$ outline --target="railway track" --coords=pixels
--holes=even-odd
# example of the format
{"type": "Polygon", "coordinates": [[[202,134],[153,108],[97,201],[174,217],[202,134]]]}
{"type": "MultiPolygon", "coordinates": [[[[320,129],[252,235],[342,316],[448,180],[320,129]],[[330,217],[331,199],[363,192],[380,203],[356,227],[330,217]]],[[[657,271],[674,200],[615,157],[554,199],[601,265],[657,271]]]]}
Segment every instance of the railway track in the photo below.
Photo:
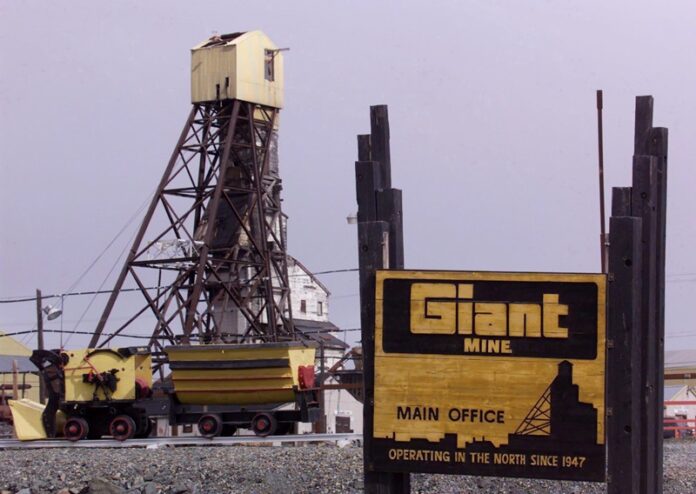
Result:
{"type": "Polygon", "coordinates": [[[117,448],[140,447],[179,446],[204,446],[208,445],[229,446],[235,445],[314,442],[362,441],[362,434],[351,433],[343,434],[306,434],[260,437],[255,435],[207,438],[193,436],[189,437],[157,437],[141,439],[130,439],[126,441],[117,441],[112,439],[84,440],[73,442],[63,439],[27,441],[22,441],[15,439],[0,439],[0,449],[30,449],[53,448],[117,448]]]}

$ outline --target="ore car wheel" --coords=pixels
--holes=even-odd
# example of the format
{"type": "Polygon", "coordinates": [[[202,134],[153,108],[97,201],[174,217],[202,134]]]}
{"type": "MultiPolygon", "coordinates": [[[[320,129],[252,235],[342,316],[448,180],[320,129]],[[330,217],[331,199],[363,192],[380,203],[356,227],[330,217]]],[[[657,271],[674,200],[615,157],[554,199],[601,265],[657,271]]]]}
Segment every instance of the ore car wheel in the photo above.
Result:
{"type": "Polygon", "coordinates": [[[135,420],[127,415],[119,415],[112,420],[109,426],[109,431],[113,438],[119,441],[124,441],[134,436],[136,428],[135,420]]]}
{"type": "Polygon", "coordinates": [[[258,413],[253,419],[251,425],[252,429],[256,435],[263,437],[271,435],[275,433],[277,426],[277,422],[275,418],[272,414],[266,413],[258,413]]]}
{"type": "Polygon", "coordinates": [[[217,436],[222,432],[223,426],[222,421],[219,415],[215,414],[206,414],[201,417],[198,422],[198,430],[200,434],[204,437],[211,438],[217,436]]]}
{"type": "Polygon", "coordinates": [[[137,438],[146,438],[150,436],[154,427],[152,419],[143,419],[141,430],[140,429],[136,431],[135,436],[137,438]]]}
{"type": "Polygon", "coordinates": [[[78,417],[72,417],[67,420],[65,424],[63,429],[64,435],[67,439],[74,442],[85,438],[89,433],[89,427],[87,422],[84,418],[78,417]]]}

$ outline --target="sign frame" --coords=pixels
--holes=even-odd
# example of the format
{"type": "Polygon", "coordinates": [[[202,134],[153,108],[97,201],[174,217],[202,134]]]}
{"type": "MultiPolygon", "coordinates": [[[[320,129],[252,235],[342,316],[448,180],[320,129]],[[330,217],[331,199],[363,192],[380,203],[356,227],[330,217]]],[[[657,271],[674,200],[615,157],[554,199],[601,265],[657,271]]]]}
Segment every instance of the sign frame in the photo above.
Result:
{"type": "Polygon", "coordinates": [[[606,442],[606,276],[601,274],[376,270],[373,433],[366,456],[375,470],[389,472],[414,472],[595,481],[605,482],[606,442]],[[551,406],[557,412],[547,421],[551,406]],[[528,405],[529,413],[520,411],[528,405]],[[576,427],[566,427],[575,420],[576,427]]]}

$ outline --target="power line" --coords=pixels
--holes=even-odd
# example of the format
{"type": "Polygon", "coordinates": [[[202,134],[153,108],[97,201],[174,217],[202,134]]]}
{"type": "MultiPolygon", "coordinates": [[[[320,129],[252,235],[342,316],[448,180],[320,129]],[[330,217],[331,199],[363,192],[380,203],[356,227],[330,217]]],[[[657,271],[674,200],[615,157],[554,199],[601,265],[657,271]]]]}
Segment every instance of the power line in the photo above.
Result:
{"type": "MultiPolygon", "coordinates": [[[[110,294],[115,290],[94,290],[92,291],[70,292],[69,293],[59,294],[42,295],[42,300],[45,299],[73,296],[97,295],[102,294],[110,294]]],[[[13,299],[4,299],[0,300],[0,303],[13,303],[35,301],[37,301],[37,296],[13,299]]],[[[120,292],[130,292],[141,291],[141,288],[132,288],[128,289],[121,289],[120,292]]],[[[169,287],[161,286],[163,287],[146,287],[145,290],[155,290],[169,287]]]]}
{"type": "MultiPolygon", "coordinates": [[[[42,299],[58,298],[62,297],[73,296],[100,295],[113,293],[114,290],[93,290],[89,291],[69,292],[61,294],[52,294],[42,295],[42,299]]],[[[346,269],[340,269],[328,270],[311,273],[289,275],[292,277],[331,274],[349,272],[356,272],[360,270],[357,268],[348,268],[346,269]]],[[[0,299],[0,304],[36,301],[38,297],[34,296],[20,297],[11,297],[3,299],[0,299]]],[[[139,288],[132,288],[128,289],[121,289],[120,292],[135,292],[142,290],[139,288]]],[[[146,287],[146,290],[156,290],[169,288],[169,286],[162,286],[158,287],[146,287]]]]}
{"type": "MultiPolygon", "coordinates": [[[[46,333],[65,333],[74,334],[93,335],[93,333],[88,331],[57,330],[44,329],[43,332],[46,333]]],[[[38,331],[35,329],[31,330],[28,330],[12,332],[8,333],[0,334],[0,338],[5,337],[16,336],[36,333],[38,331]]],[[[143,335],[138,335],[118,333],[106,334],[108,333],[102,333],[108,336],[112,336],[113,335],[134,338],[149,339],[153,336],[143,335]]],[[[167,339],[166,337],[162,336],[157,338],[167,339]]]]}
{"type": "MultiPolygon", "coordinates": [[[[0,338],[5,337],[26,335],[35,333],[38,331],[35,329],[10,332],[0,334],[0,338]]],[[[147,335],[139,335],[119,333],[102,333],[107,336],[120,336],[134,338],[141,338],[148,339],[152,337],[147,335]]],[[[325,331],[328,333],[345,333],[349,332],[360,331],[360,328],[349,328],[347,329],[340,329],[333,331],[325,331]]],[[[68,333],[73,334],[73,331],[71,330],[54,330],[44,329],[43,333],[68,333]]],[[[76,331],[74,334],[91,335],[94,333],[87,331],[76,331]]],[[[157,338],[167,339],[167,336],[161,336],[157,338]]],[[[195,334],[190,336],[195,337],[195,334]]]]}

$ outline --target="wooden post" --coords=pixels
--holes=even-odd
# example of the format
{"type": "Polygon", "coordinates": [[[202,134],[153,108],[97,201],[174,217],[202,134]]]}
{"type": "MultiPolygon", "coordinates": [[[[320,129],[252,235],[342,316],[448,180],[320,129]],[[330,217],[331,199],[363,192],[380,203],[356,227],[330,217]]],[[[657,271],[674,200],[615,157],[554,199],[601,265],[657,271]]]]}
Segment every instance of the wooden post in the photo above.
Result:
{"type": "Polygon", "coordinates": [[[404,269],[404,250],[403,233],[402,210],[402,191],[398,189],[388,189],[386,190],[377,191],[377,217],[381,220],[388,222],[389,226],[389,256],[388,269],[404,269]]]}
{"type": "MultiPolygon", "coordinates": [[[[42,305],[42,293],[38,288],[36,291],[36,302],[37,324],[37,346],[38,350],[44,350],[44,339],[42,305]]],[[[41,403],[45,403],[46,393],[45,386],[43,379],[39,379],[39,400],[41,403]]]]}
{"type": "MultiPolygon", "coordinates": [[[[12,385],[13,399],[15,400],[19,399],[18,382],[18,367],[17,360],[13,358],[12,367],[12,385]]],[[[13,437],[17,437],[16,433],[16,429],[13,428],[13,437]]]]}
{"type": "Polygon", "coordinates": [[[371,124],[371,134],[358,136],[358,160],[355,164],[356,182],[356,194],[358,206],[358,236],[363,364],[364,393],[363,412],[364,491],[369,494],[402,494],[410,492],[410,474],[375,471],[370,454],[373,440],[375,319],[375,270],[384,268],[402,269],[404,265],[403,242],[402,199],[401,190],[391,188],[391,175],[388,114],[386,106],[374,106],[370,108],[371,124]]]}
{"type": "Polygon", "coordinates": [[[645,394],[643,426],[646,436],[641,472],[640,492],[661,494],[663,481],[664,357],[664,308],[666,221],[668,129],[653,127],[653,98],[649,96],[636,97],[636,117],[634,143],[634,193],[632,199],[632,214],[643,218],[643,297],[643,316],[645,326],[642,383],[645,394]]]}
{"type": "Polygon", "coordinates": [[[656,245],[657,235],[654,204],[657,192],[657,166],[655,158],[642,155],[634,157],[633,178],[632,211],[634,215],[642,219],[642,273],[643,279],[641,313],[641,326],[642,335],[640,385],[643,395],[641,410],[641,423],[642,447],[640,492],[647,494],[657,493],[656,463],[655,450],[657,446],[657,436],[662,434],[662,424],[657,423],[657,388],[656,375],[657,319],[656,308],[653,302],[657,297],[656,270],[656,245]]]}
{"type": "Polygon", "coordinates": [[[663,484],[664,297],[666,222],[667,165],[668,129],[652,127],[653,111],[653,97],[641,96],[636,99],[632,188],[613,189],[610,258],[609,337],[611,341],[608,362],[608,441],[609,493],[634,492],[642,494],[661,494],[663,484]],[[621,266],[630,258],[632,266],[621,266]],[[640,252],[634,246],[639,244],[640,252]]]}
{"type": "Polygon", "coordinates": [[[664,312],[666,244],[666,213],[667,177],[668,130],[664,128],[652,128],[648,135],[646,146],[649,154],[655,157],[657,165],[657,194],[654,200],[656,228],[656,247],[655,275],[656,285],[654,304],[656,316],[654,365],[656,370],[655,380],[656,384],[656,419],[657,423],[656,446],[654,452],[655,458],[657,486],[656,493],[661,494],[663,485],[663,455],[664,399],[664,312]]]}
{"type": "Polygon", "coordinates": [[[609,300],[607,333],[608,339],[607,398],[608,494],[637,493],[640,473],[640,391],[633,386],[633,373],[640,364],[638,349],[642,343],[640,339],[641,278],[641,219],[627,216],[630,209],[630,189],[613,189],[613,216],[610,221],[609,276],[608,292],[609,300]]]}
{"type": "Polygon", "coordinates": [[[608,437],[609,493],[661,494],[663,489],[664,309],[668,130],[653,127],[653,98],[649,96],[636,97],[634,149],[632,188],[614,188],[612,204],[610,259],[609,336],[615,348],[609,350],[607,387],[609,412],[608,437]],[[620,266],[628,259],[632,259],[632,266],[620,266]],[[625,431],[630,427],[631,435],[621,431],[625,431]]]}
{"type": "Polygon", "coordinates": [[[379,105],[370,107],[371,131],[371,136],[370,143],[371,155],[370,159],[380,164],[381,182],[384,189],[391,189],[391,171],[390,148],[389,139],[390,141],[390,134],[388,116],[388,109],[386,105],[379,105]]]}
{"type": "Polygon", "coordinates": [[[358,145],[358,161],[372,161],[371,142],[371,137],[370,133],[365,135],[357,135],[358,145]]]}

